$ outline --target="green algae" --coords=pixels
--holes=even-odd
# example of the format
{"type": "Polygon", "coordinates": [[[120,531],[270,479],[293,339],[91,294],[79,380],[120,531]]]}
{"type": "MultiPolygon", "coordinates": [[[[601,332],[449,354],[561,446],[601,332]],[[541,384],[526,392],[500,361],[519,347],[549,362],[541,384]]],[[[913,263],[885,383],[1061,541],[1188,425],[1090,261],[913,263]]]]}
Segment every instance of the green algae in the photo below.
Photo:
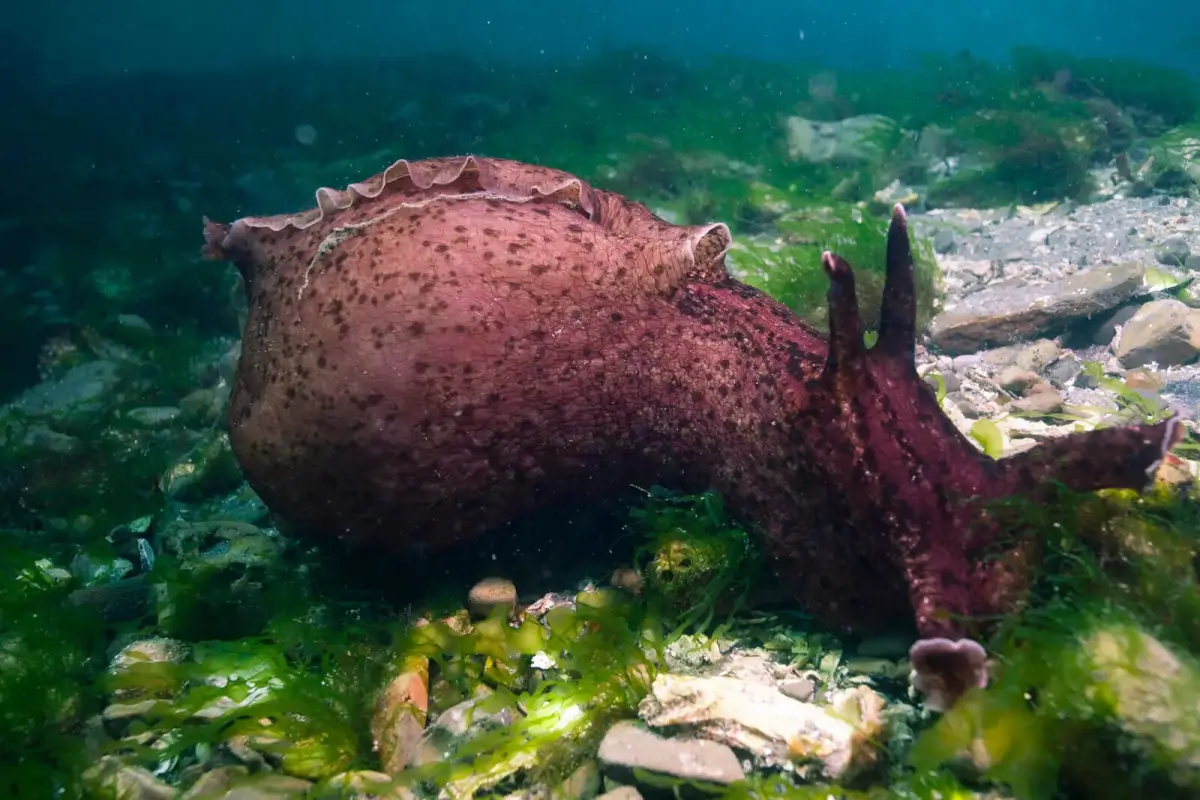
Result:
{"type": "Polygon", "coordinates": [[[504,685],[492,685],[497,702],[506,702],[523,711],[511,726],[483,732],[452,753],[446,760],[400,773],[399,780],[406,784],[429,784],[448,788],[451,797],[470,797],[475,790],[494,785],[518,771],[526,771],[529,778],[546,784],[562,780],[593,754],[609,722],[632,715],[656,673],[662,637],[660,625],[640,605],[608,594],[590,598],[581,596],[575,607],[555,607],[547,615],[542,641],[531,640],[533,629],[503,627],[499,636],[480,634],[478,624],[471,633],[457,633],[443,622],[415,630],[414,650],[444,664],[448,652],[460,658],[527,659],[533,645],[553,663],[536,685],[514,694],[504,685]],[[491,638],[503,646],[480,648],[479,643],[491,638]]]}
{"type": "Polygon", "coordinates": [[[988,648],[996,660],[988,689],[973,691],[918,739],[909,758],[918,771],[966,759],[983,778],[1005,786],[1018,798],[1049,798],[1066,786],[1091,797],[1117,797],[1145,793],[1163,797],[1186,796],[1199,784],[1200,731],[1184,718],[1200,693],[1200,595],[1193,566],[1199,550],[1197,507],[1176,493],[1158,490],[1147,496],[1108,491],[1086,496],[1063,494],[1050,504],[1020,506],[1020,526],[1039,533],[1046,553],[1027,609],[1002,621],[988,648]]]}
{"type": "Polygon", "coordinates": [[[34,800],[54,796],[72,798],[80,796],[79,776],[89,762],[85,741],[78,733],[83,720],[98,707],[99,693],[93,679],[104,642],[104,629],[92,615],[65,602],[68,583],[47,569],[45,563],[29,550],[4,546],[0,553],[0,672],[0,793],[15,800],[34,800]]]}
{"type": "MultiPolygon", "coordinates": [[[[174,772],[196,761],[202,750],[239,738],[290,775],[317,781],[351,769],[375,766],[370,722],[376,694],[395,664],[391,625],[368,609],[348,605],[343,607],[317,606],[278,613],[260,636],[227,641],[211,640],[194,643],[192,657],[170,669],[183,689],[142,716],[110,750],[147,766],[166,765],[174,772]],[[128,737],[141,731],[153,733],[148,746],[128,737]]],[[[137,676],[123,676],[120,681],[129,686],[137,676]]]]}
{"type": "MultiPolygon", "coordinates": [[[[781,301],[802,318],[821,329],[827,329],[827,302],[828,282],[820,263],[821,251],[831,250],[844,258],[854,267],[860,312],[866,330],[871,331],[877,326],[885,275],[887,218],[871,216],[853,205],[836,204],[793,212],[776,222],[782,243],[749,240],[738,243],[728,255],[732,270],[746,281],[781,301]]],[[[940,274],[931,241],[911,234],[915,267],[918,326],[927,325],[934,312],[940,294],[940,274]]]]}
{"type": "MultiPolygon", "coordinates": [[[[269,620],[256,636],[194,642],[193,656],[179,665],[149,667],[104,686],[108,690],[150,687],[159,701],[125,735],[156,734],[159,743],[149,748],[118,739],[108,750],[149,767],[178,759],[169,775],[195,760],[198,751],[243,736],[286,773],[328,783],[347,770],[377,768],[369,731],[378,690],[415,655],[431,662],[431,711],[443,710],[487,687],[489,708],[516,708],[513,725],[483,731],[457,747],[445,761],[400,772],[395,785],[451,788],[452,798],[562,780],[590,759],[609,722],[634,715],[683,619],[706,628],[721,597],[736,597],[755,555],[746,551],[745,531],[726,518],[718,498],[653,492],[633,516],[633,527],[647,540],[642,559],[653,558],[664,541],[706,547],[701,573],[727,591],[682,595],[670,605],[652,580],[640,599],[609,589],[581,592],[572,606],[552,607],[541,624],[528,617],[515,625],[498,616],[470,623],[463,618],[411,625],[382,607],[364,606],[333,595],[314,602],[300,577],[272,576],[278,591],[266,597],[269,620]],[[734,570],[714,579],[711,570],[724,547],[732,547],[734,570]]],[[[1154,708],[1175,708],[1193,687],[1200,636],[1200,607],[1194,577],[1196,510],[1168,493],[1108,492],[1085,498],[1064,497],[1046,507],[1020,508],[1019,525],[1048,531],[1049,549],[1028,611],[1004,621],[989,647],[999,663],[990,688],[973,694],[921,736],[907,761],[901,748],[884,787],[797,786],[784,776],[764,774],[723,791],[725,797],[970,797],[987,784],[1004,785],[1015,798],[1051,797],[1060,785],[1078,786],[1095,773],[1110,785],[1172,794],[1171,772],[1189,752],[1144,712],[1146,674],[1137,653],[1170,653],[1150,660],[1178,677],[1154,708]],[[965,755],[984,758],[975,780],[961,784],[942,766],[961,762],[965,755]],[[1096,771],[1095,761],[1120,765],[1113,775],[1096,771]],[[1102,662],[1109,677],[1095,676],[1102,662]]],[[[736,616],[726,630],[740,639],[749,632],[736,616]]],[[[825,660],[803,648],[802,662],[825,660]]]]}
{"type": "Polygon", "coordinates": [[[1016,202],[1031,203],[1086,196],[1093,188],[1089,168],[1094,151],[1099,148],[1093,139],[1104,139],[1100,133],[1092,133],[1077,119],[1075,129],[1064,127],[1064,120],[1043,111],[1023,110],[1003,110],[977,114],[959,121],[955,133],[961,147],[982,155],[983,166],[964,169],[932,187],[929,199],[932,204],[977,207],[1001,206],[1016,202]]]}
{"type": "Polygon", "coordinates": [[[696,495],[679,495],[658,488],[651,490],[644,505],[630,511],[635,526],[646,542],[635,555],[635,562],[644,574],[648,602],[676,626],[676,635],[692,630],[707,630],[720,606],[729,607],[744,600],[761,566],[759,555],[748,532],[726,517],[720,497],[712,492],[696,495]]]}
{"type": "Polygon", "coordinates": [[[1200,110],[1200,99],[1193,81],[1181,71],[1120,58],[1090,58],[1032,47],[1018,47],[1011,50],[1013,73],[1018,83],[1026,85],[1057,82],[1074,95],[1082,97],[1104,97],[1122,106],[1133,107],[1160,116],[1168,126],[1188,121],[1200,110]]]}

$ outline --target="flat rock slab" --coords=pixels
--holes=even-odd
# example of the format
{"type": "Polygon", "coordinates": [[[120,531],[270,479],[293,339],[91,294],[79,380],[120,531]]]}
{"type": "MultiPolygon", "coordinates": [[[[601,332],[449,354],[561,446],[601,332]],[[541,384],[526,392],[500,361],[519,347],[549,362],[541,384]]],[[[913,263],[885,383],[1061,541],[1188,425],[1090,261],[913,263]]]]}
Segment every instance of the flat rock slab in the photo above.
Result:
{"type": "Polygon", "coordinates": [[[631,722],[619,722],[608,731],[601,743],[598,756],[603,768],[621,771],[638,769],[688,780],[704,781],[725,785],[744,779],[745,774],[738,758],[729,747],[712,741],[693,739],[671,739],[660,737],[631,722]]]}
{"type": "Polygon", "coordinates": [[[1007,344],[1035,337],[1062,327],[1074,321],[1110,310],[1143,290],[1144,264],[1130,262],[1111,266],[1099,267],[1043,285],[989,288],[968,296],[951,308],[932,319],[930,334],[932,344],[949,355],[972,353],[989,346],[1007,344]]]}

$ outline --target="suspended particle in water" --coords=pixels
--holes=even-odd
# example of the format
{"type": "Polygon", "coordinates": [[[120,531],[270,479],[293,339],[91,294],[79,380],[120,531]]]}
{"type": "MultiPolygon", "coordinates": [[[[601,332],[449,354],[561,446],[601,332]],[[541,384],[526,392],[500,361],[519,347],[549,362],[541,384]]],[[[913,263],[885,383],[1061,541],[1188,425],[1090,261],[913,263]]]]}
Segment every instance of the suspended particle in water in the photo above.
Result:
{"type": "Polygon", "coordinates": [[[294,137],[302,145],[310,146],[314,144],[318,137],[317,131],[313,125],[306,123],[296,126],[294,133],[294,137]]]}

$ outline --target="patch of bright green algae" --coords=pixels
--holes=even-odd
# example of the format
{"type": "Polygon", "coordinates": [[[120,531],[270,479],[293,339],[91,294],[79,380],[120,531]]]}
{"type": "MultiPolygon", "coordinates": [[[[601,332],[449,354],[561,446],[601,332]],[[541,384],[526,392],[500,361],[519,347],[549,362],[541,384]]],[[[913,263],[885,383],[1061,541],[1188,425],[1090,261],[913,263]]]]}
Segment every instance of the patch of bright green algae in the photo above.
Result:
{"type": "Polygon", "coordinates": [[[13,798],[77,797],[80,790],[76,778],[89,761],[79,729],[88,715],[99,709],[100,691],[93,677],[103,657],[103,628],[89,613],[66,604],[67,580],[36,553],[4,544],[0,552],[0,655],[0,795],[13,798]]]}
{"type": "MultiPolygon", "coordinates": [[[[451,797],[511,791],[534,784],[554,785],[593,759],[599,739],[612,721],[632,717],[664,663],[664,651],[688,630],[744,638],[755,628],[738,605],[754,587],[763,563],[748,531],[728,519],[715,495],[681,496],[655,489],[633,513],[638,562],[646,579],[640,595],[591,588],[547,612],[542,622],[527,617],[514,625],[501,615],[469,622],[464,612],[397,615],[385,604],[361,602],[342,592],[312,592],[313,568],[287,564],[267,577],[257,623],[222,640],[210,624],[192,625],[195,615],[174,616],[172,632],[191,652],[179,662],[142,664],[106,674],[98,628],[67,612],[56,577],[29,563],[0,595],[0,702],[4,775],[14,797],[37,797],[46,785],[79,797],[79,771],[102,753],[114,754],[174,776],[201,751],[240,737],[285,773],[327,785],[345,771],[379,768],[371,731],[380,691],[396,674],[427,662],[431,713],[480,696],[480,712],[519,709],[511,725],[482,730],[435,762],[400,772],[394,782],[424,792],[452,786],[451,797]],[[155,701],[115,740],[86,746],[81,727],[104,694],[132,691],[155,701]]],[[[1127,491],[1063,497],[1047,506],[1010,505],[1014,529],[1037,531],[1046,550],[1028,609],[1000,622],[988,646],[995,661],[989,688],[971,693],[947,716],[927,719],[897,741],[882,780],[854,787],[800,785],[785,774],[763,772],[720,793],[733,800],[763,797],[973,797],[994,789],[1018,798],[1048,798],[1065,789],[1099,797],[1141,792],[1180,798],[1197,787],[1200,741],[1195,704],[1200,696],[1200,599],[1195,578],[1197,512],[1191,499],[1158,491],[1143,498],[1127,491]]],[[[189,584],[164,566],[163,578],[177,581],[170,603],[185,602],[189,585],[210,603],[222,589],[211,583],[189,584]]],[[[805,635],[792,632],[782,643],[803,656],[805,635]]],[[[775,629],[762,633],[764,644],[780,647],[775,629]]],[[[683,792],[695,787],[665,781],[683,792]]]]}
{"type": "MultiPolygon", "coordinates": [[[[732,272],[784,303],[802,318],[821,329],[827,329],[827,304],[828,280],[820,264],[821,252],[831,250],[844,258],[854,267],[859,306],[866,331],[877,327],[885,275],[885,249],[888,218],[872,215],[851,204],[834,204],[786,213],[776,222],[778,237],[773,242],[756,239],[737,241],[729,256],[732,272]]],[[[940,292],[940,274],[931,243],[918,236],[912,236],[917,292],[918,324],[923,327],[932,318],[940,292]]]]}
{"type": "Polygon", "coordinates": [[[1145,498],[1130,492],[1104,492],[1088,497],[1062,496],[1056,504],[1022,510],[1022,522],[1043,534],[1047,555],[1028,610],[1003,621],[988,650],[996,655],[991,686],[970,693],[916,741],[910,761],[920,771],[951,763],[969,763],[982,778],[1003,785],[1019,798],[1051,798],[1064,788],[1088,797],[1188,797],[1200,789],[1200,660],[1200,598],[1194,565],[1200,549],[1195,501],[1159,491],[1145,498]]]}

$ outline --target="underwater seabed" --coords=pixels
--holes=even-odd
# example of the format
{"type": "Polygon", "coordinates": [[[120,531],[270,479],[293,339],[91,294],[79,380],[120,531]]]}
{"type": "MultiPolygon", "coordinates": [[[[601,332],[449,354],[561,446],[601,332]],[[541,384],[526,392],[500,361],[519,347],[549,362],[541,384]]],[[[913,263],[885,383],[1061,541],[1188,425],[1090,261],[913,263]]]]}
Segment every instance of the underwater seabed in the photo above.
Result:
{"type": "MultiPolygon", "coordinates": [[[[968,694],[944,717],[924,712],[908,687],[905,632],[854,642],[841,638],[762,594],[764,566],[749,535],[726,518],[717,497],[646,492],[611,545],[612,579],[528,601],[511,580],[497,577],[401,613],[377,594],[347,592],[371,571],[329,562],[279,536],[244,491],[221,499],[224,520],[174,512],[136,526],[129,536],[166,538],[168,552],[144,576],[142,606],[130,611],[128,592],[76,588],[67,569],[24,552],[7,552],[0,614],[6,629],[0,687],[4,791],[11,797],[223,798],[310,797],[589,797],[627,785],[647,796],[781,797],[1189,797],[1200,787],[1200,663],[1200,601],[1195,582],[1196,502],[1165,486],[1147,496],[1112,491],[1021,510],[1052,546],[1028,610],[1005,622],[988,647],[994,659],[992,684],[968,694]]],[[[119,565],[114,548],[90,556],[95,569],[119,565]]]]}
{"type": "MultiPolygon", "coordinates": [[[[1163,416],[1170,402],[1196,405],[1197,232],[1200,131],[1195,87],[1176,74],[1025,49],[1007,69],[969,58],[935,59],[913,74],[844,75],[729,60],[698,68],[618,50],[564,71],[560,84],[462,63],[455,86],[425,63],[271,68],[252,89],[232,74],[187,86],[187,113],[172,103],[182,88],[154,76],[80,90],[66,106],[108,120],[83,182],[78,161],[29,147],[33,186],[78,186],[68,197],[23,196],[0,230],[28,269],[4,273],[0,337],[12,344],[0,429],[0,796],[18,798],[515,798],[756,797],[1067,798],[1193,797],[1200,793],[1200,547],[1194,435],[1164,465],[1150,494],[1111,491],[1011,509],[1046,545],[1027,608],[1002,622],[988,642],[991,682],[938,716],[909,689],[908,631],[864,639],[841,636],[775,596],[757,544],[713,495],[684,496],[646,486],[601,515],[541,520],[529,530],[395,573],[288,537],[242,479],[221,422],[237,350],[233,276],[196,263],[198,209],[290,210],[310,202],[314,187],[357,181],[396,159],[479,150],[561,168],[639,200],[677,222],[727,221],[736,234],[729,268],[823,327],[827,284],[817,254],[831,246],[859,267],[859,296],[868,328],[879,305],[885,211],[896,201],[913,209],[920,322],[931,338],[920,367],[948,413],[989,455],[1003,455],[1070,430],[1163,416]],[[147,153],[133,127],[150,125],[169,143],[147,153]],[[603,542],[596,552],[562,551],[562,540],[603,542]],[[389,92],[407,99],[383,113],[376,98],[389,92]],[[225,119],[220,136],[195,120],[225,119]]],[[[62,124],[43,93],[21,121],[31,133],[79,127],[62,124]]]]}

